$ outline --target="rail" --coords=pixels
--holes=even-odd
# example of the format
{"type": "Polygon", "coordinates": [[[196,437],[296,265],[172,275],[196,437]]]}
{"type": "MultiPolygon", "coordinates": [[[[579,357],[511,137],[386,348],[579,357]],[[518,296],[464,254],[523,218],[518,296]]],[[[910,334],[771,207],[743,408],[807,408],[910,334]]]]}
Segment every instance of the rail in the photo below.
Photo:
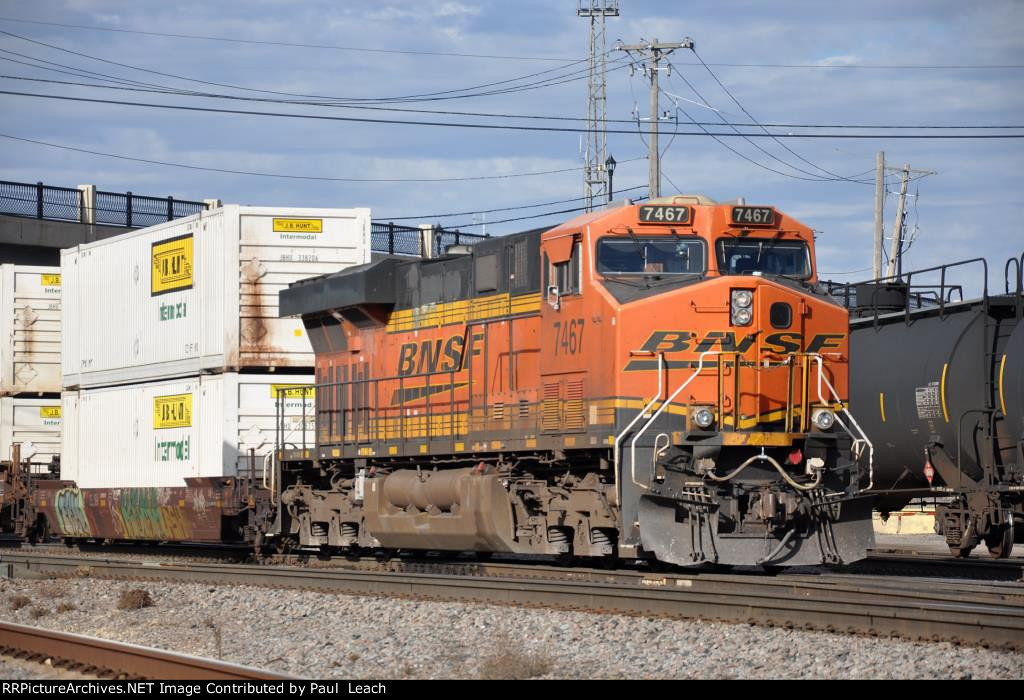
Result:
{"type": "Polygon", "coordinates": [[[230,663],[181,654],[164,650],[6,622],[0,622],[0,649],[32,657],[52,659],[85,668],[129,677],[159,680],[279,680],[293,677],[230,663]]]}
{"type": "Polygon", "coordinates": [[[12,552],[2,557],[6,575],[18,578],[89,576],[96,579],[177,581],[222,586],[263,586],[350,595],[396,596],[423,599],[585,610],[770,625],[929,640],[947,640],[1018,650],[1024,649],[1024,601],[1019,584],[944,580],[926,577],[858,575],[854,568],[763,576],[697,571],[615,570],[552,566],[537,562],[491,560],[483,562],[394,558],[382,564],[373,560],[339,561],[337,568],[162,561],[158,567],[150,560],[121,560],[83,556],[12,552]]]}

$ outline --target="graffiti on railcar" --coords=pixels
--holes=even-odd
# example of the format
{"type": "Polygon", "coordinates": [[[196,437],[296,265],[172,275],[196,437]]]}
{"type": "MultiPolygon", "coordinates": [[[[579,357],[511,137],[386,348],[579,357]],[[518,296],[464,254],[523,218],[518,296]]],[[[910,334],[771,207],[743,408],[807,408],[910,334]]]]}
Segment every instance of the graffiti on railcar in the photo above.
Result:
{"type": "MultiPolygon", "coordinates": [[[[180,506],[160,504],[160,490],[156,488],[140,488],[121,490],[120,497],[111,509],[114,525],[119,537],[126,539],[174,540],[186,540],[192,538],[192,528],[180,506]]],[[[177,503],[184,506],[183,500],[177,503]]]]}
{"type": "Polygon", "coordinates": [[[68,537],[91,537],[91,528],[85,510],[84,500],[81,491],[76,488],[65,488],[56,492],[54,507],[59,527],[62,534],[68,537]]]}

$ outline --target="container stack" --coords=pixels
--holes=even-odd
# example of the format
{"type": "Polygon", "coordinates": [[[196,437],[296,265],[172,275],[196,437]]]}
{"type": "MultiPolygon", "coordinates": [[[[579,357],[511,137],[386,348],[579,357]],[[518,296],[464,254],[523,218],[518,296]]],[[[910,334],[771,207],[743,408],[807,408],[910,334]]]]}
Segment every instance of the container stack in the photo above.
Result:
{"type": "Polygon", "coordinates": [[[292,282],[370,261],[370,213],[368,209],[282,209],[228,205],[207,212],[62,251],[61,269],[65,292],[62,345],[64,435],[62,445],[61,478],[75,481],[80,488],[156,487],[183,486],[186,477],[231,476],[248,472],[250,448],[255,450],[259,469],[274,447],[278,396],[282,396],[285,440],[301,440],[305,428],[310,436],[315,411],[312,392],[314,356],[300,320],[278,318],[277,292],[292,282]]]}
{"type": "Polygon", "coordinates": [[[13,444],[21,444],[21,456],[33,464],[33,471],[44,472],[56,467],[60,452],[62,420],[61,405],[61,281],[60,268],[3,264],[0,268],[0,460],[11,460],[13,444]]]}

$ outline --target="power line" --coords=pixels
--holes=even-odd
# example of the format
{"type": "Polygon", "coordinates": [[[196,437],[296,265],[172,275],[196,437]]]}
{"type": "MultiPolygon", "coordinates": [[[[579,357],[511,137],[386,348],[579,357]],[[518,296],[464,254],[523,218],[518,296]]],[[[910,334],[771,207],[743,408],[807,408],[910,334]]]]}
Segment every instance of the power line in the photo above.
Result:
{"type": "MultiPolygon", "coordinates": [[[[587,117],[572,117],[557,115],[542,115],[424,109],[368,105],[357,105],[252,97],[183,90],[158,86],[143,88],[132,85],[109,85],[1,74],[0,78],[13,80],[144,93],[177,95],[191,97],[323,107],[376,111],[464,116],[504,119],[566,121],[580,122],[587,121],[587,117]]],[[[1007,130],[1024,129],[1024,125],[903,125],[855,124],[811,124],[732,122],[700,122],[691,120],[689,123],[699,126],[769,127],[776,128],[824,129],[935,130],[1007,130]]],[[[76,73],[36,65],[1,56],[0,59],[28,66],[71,75],[76,73]]],[[[606,122],[635,124],[637,119],[622,119],[608,118],[606,122]]],[[[673,99],[686,99],[662,89],[663,94],[673,99]]],[[[867,174],[875,170],[871,169],[850,177],[867,174]]]]}
{"type": "MultiPolygon", "coordinates": [[[[394,183],[417,183],[497,180],[580,171],[579,167],[520,173],[482,176],[441,178],[356,178],[334,177],[248,171],[208,167],[121,155],[59,144],[0,133],[0,138],[4,138],[58,149],[123,160],[195,170],[228,174],[275,178],[336,182],[348,182],[371,183],[379,182],[394,183]]],[[[622,162],[629,162],[646,159],[639,156],[622,162]]]]}
{"type": "Polygon", "coordinates": [[[580,59],[554,57],[486,54],[416,50],[387,49],[325,44],[317,44],[247,39],[177,33],[170,33],[103,27],[92,25],[84,25],[0,17],[0,21],[5,21],[59,27],[172,38],[213,41],[241,44],[263,45],[293,48],[304,48],[373,53],[475,58],[573,63],[580,59]]]}
{"type": "MultiPolygon", "coordinates": [[[[387,119],[316,114],[303,114],[181,105],[125,101],[0,90],[0,94],[65,101],[140,107],[207,113],[213,113],[361,123],[501,130],[565,133],[586,133],[588,129],[576,127],[538,126],[472,123],[468,122],[441,122],[418,120],[387,119]]],[[[771,138],[834,139],[963,140],[982,139],[1011,139],[1024,138],[1024,134],[866,134],[828,133],[768,135],[756,132],[717,133],[684,131],[666,132],[666,134],[731,137],[771,138]]],[[[609,129],[606,133],[633,134],[632,129],[609,129]]]]}
{"type": "MultiPolygon", "coordinates": [[[[433,97],[474,90],[515,82],[562,70],[568,66],[545,70],[519,77],[460,89],[387,98],[364,98],[327,96],[267,90],[205,80],[150,69],[110,60],[76,51],[9,32],[0,29],[1,34],[62,52],[115,66],[185,81],[244,91],[298,97],[321,99],[333,99],[356,102],[367,101],[406,101],[418,98],[433,97]]],[[[547,82],[540,81],[515,88],[520,88],[547,82]]],[[[152,87],[152,84],[140,83],[152,87]]],[[[576,71],[581,74],[587,71],[576,71]]]]}
{"type": "MultiPolygon", "coordinates": [[[[697,52],[695,48],[691,46],[691,51],[701,64],[721,88],[749,119],[756,123],[756,119],[739,101],[704,61],[697,52]]],[[[839,175],[810,161],[773,136],[771,140],[775,141],[787,151],[800,160],[810,166],[835,178],[861,184],[872,184],[867,182],[855,180],[845,176],[839,175]]],[[[765,134],[772,135],[764,126],[759,124],[760,127],[765,134]]],[[[805,172],[797,168],[793,168],[799,170],[805,172]]]]}
{"type": "MultiPolygon", "coordinates": [[[[740,151],[721,140],[717,135],[707,130],[703,124],[698,124],[704,134],[710,136],[720,145],[741,158],[760,168],[779,175],[790,178],[807,181],[822,181],[821,177],[804,177],[797,175],[790,174],[763,164],[749,157],[740,151]]],[[[680,112],[692,123],[697,124],[693,119],[688,112],[675,101],[677,116],[680,112]]],[[[693,87],[683,78],[684,82],[696,93],[693,87]]],[[[734,126],[732,131],[737,131],[734,126]]],[[[698,99],[702,99],[698,93],[698,99]]]]}
{"type": "MultiPolygon", "coordinates": [[[[547,212],[539,214],[493,221],[481,222],[474,222],[455,224],[449,225],[447,228],[455,229],[468,228],[479,226],[492,225],[503,223],[533,219],[562,214],[586,211],[587,207],[577,207],[568,209],[547,212]]],[[[646,196],[634,199],[633,201],[642,201],[648,198],[646,196]]]]}
{"type": "MultiPolygon", "coordinates": [[[[833,180],[838,178],[826,178],[817,173],[806,170],[798,166],[794,165],[772,153],[747,137],[743,137],[745,141],[770,158],[787,167],[809,177],[803,178],[798,176],[788,175],[797,179],[814,180],[833,180]]],[[[708,103],[708,101],[682,73],[683,72],[677,70],[676,73],[681,81],[703,102],[708,103]]],[[[775,172],[780,172],[772,168],[767,168],[767,166],[759,166],[775,172]]],[[[728,120],[718,114],[720,120],[724,122],[728,120]]],[[[738,133],[737,127],[729,127],[733,131],[738,133]]],[[[748,112],[747,116],[757,123],[748,112]]],[[[762,132],[768,133],[762,126],[761,128],[762,132]]],[[[729,149],[737,153],[739,152],[734,149],[729,149]]],[[[758,162],[750,159],[754,163],[758,162]]]]}
{"type": "MultiPolygon", "coordinates": [[[[414,50],[386,49],[352,46],[275,41],[176,33],[136,30],[5,17],[0,17],[0,21],[66,28],[172,38],[213,41],[244,44],[375,53],[462,57],[475,58],[573,63],[580,59],[537,56],[504,55],[414,50]]],[[[721,63],[708,63],[715,67],[746,68],[829,69],[937,70],[956,70],[1019,69],[1024,68],[1024,64],[851,64],[721,63]]],[[[697,63],[683,63],[682,65],[701,65],[697,63]]]]}
{"type": "MultiPolygon", "coordinates": [[[[26,37],[0,29],[0,34],[65,53],[123,68],[185,81],[250,92],[296,97],[354,102],[390,102],[431,101],[439,99],[457,99],[506,93],[551,86],[582,79],[588,74],[588,68],[534,82],[512,86],[494,91],[461,95],[457,94],[516,82],[564,70],[567,66],[549,69],[509,79],[459,89],[400,96],[368,98],[329,96],[262,89],[204,80],[136,66],[95,56],[26,37]]],[[[589,59],[582,59],[576,63],[583,63],[589,59]]]]}
{"type": "MultiPolygon", "coordinates": [[[[534,204],[488,209],[479,209],[468,211],[412,216],[403,216],[399,217],[375,215],[376,220],[397,221],[417,219],[421,220],[446,218],[454,216],[461,216],[519,210],[581,201],[586,200],[585,196],[534,204]]],[[[628,188],[620,189],[618,193],[630,192],[639,189],[644,189],[647,185],[638,185],[628,188]]],[[[485,223],[496,223],[494,222],[480,222],[485,223]]]]}

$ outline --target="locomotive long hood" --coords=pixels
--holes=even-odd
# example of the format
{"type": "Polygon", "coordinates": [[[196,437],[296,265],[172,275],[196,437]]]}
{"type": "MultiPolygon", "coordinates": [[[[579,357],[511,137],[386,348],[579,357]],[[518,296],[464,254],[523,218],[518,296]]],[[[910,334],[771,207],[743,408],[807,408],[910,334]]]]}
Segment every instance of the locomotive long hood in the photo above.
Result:
{"type": "Polygon", "coordinates": [[[394,306],[396,302],[395,273],[399,260],[391,258],[348,268],[339,272],[293,283],[279,293],[279,317],[287,317],[301,315],[311,315],[341,309],[372,304],[380,306],[394,306]]]}

